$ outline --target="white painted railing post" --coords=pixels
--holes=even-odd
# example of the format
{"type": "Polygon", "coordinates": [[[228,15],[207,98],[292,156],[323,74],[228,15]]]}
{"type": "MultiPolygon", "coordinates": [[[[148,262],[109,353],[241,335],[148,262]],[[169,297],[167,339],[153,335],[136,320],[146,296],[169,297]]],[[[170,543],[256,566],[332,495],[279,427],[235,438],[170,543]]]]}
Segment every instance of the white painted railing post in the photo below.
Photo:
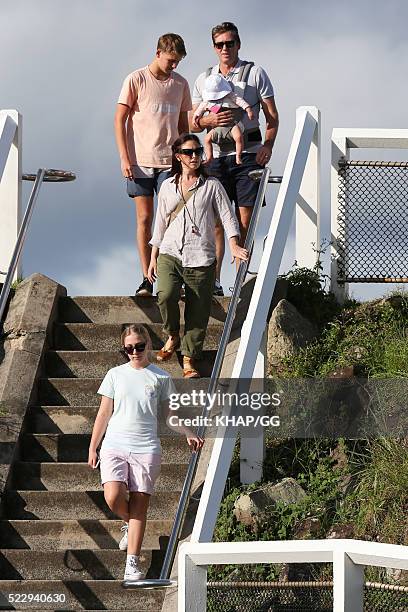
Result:
{"type": "MultiPolygon", "coordinates": [[[[242,484],[252,484],[262,479],[264,455],[264,439],[265,441],[264,428],[261,424],[251,430],[251,436],[245,435],[248,428],[242,428],[240,439],[240,480],[242,484]]],[[[266,331],[262,339],[254,370],[253,377],[257,382],[256,387],[256,391],[263,392],[263,381],[266,375],[266,331]]],[[[253,414],[261,414],[262,410],[260,409],[253,414]]]]}
{"type": "Polygon", "coordinates": [[[340,232],[338,219],[339,209],[338,203],[339,189],[339,178],[338,174],[339,168],[339,162],[342,158],[348,160],[349,158],[349,151],[346,137],[336,134],[336,130],[333,130],[331,144],[331,275],[331,289],[340,303],[344,302],[349,287],[345,284],[339,285],[337,281],[338,277],[338,260],[340,256],[344,254],[344,246],[337,240],[340,232]]]}
{"type": "Polygon", "coordinates": [[[333,612],[363,612],[364,600],[364,566],[355,564],[344,550],[335,549],[333,553],[333,612]]]}
{"type": "Polygon", "coordinates": [[[188,554],[184,554],[183,548],[187,543],[181,545],[179,553],[178,580],[178,612],[205,612],[207,608],[207,566],[201,565],[196,565],[188,554]]]}
{"type": "Polygon", "coordinates": [[[315,107],[306,106],[297,108],[296,115],[296,122],[302,121],[305,111],[309,112],[316,121],[316,126],[298,196],[296,211],[296,221],[295,258],[298,266],[313,269],[319,256],[318,251],[321,245],[320,218],[320,184],[321,146],[320,111],[315,107]]]}
{"type": "MultiPolygon", "coordinates": [[[[306,162],[316,126],[316,120],[307,112],[303,112],[303,118],[296,126],[276,203],[245,322],[241,330],[240,342],[232,373],[231,379],[250,379],[253,375],[256,359],[267,324],[267,317],[292,219],[306,162]]],[[[232,426],[226,425],[218,428],[201,496],[191,537],[191,542],[211,542],[218,513],[235,445],[236,431],[232,426]]],[[[228,407],[223,407],[226,414],[228,407]]]]}
{"type": "MultiPolygon", "coordinates": [[[[12,126],[13,121],[17,127],[15,130],[14,137],[11,147],[7,156],[7,151],[2,147],[0,153],[0,163],[2,168],[5,163],[3,173],[0,177],[0,271],[7,272],[17,239],[19,229],[21,224],[22,216],[21,188],[22,182],[22,169],[21,165],[22,153],[22,116],[15,110],[2,110],[0,113],[0,126],[8,125],[12,126]]],[[[16,273],[16,278],[22,274],[21,264],[19,264],[16,273]]],[[[0,276],[0,282],[4,281],[5,276],[0,276]]],[[[3,131],[0,127],[0,136],[3,131]]]]}

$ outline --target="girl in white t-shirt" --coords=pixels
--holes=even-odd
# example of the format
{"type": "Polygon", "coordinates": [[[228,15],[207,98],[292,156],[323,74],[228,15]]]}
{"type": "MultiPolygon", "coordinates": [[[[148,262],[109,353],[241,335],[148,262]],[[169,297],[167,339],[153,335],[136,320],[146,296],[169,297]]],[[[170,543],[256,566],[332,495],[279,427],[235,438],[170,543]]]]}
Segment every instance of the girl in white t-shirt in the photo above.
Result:
{"type": "MultiPolygon", "coordinates": [[[[100,452],[101,476],[105,499],[110,509],[125,521],[124,534],[119,544],[119,548],[128,552],[124,580],[140,580],[143,576],[139,566],[139,557],[146,524],[147,511],[156,480],[160,473],[161,447],[157,432],[157,416],[162,403],[168,414],[168,399],[175,389],[169,374],[149,362],[149,351],[151,347],[151,340],[147,329],[141,325],[130,325],[122,332],[121,341],[122,349],[130,361],[108,371],[98,391],[102,396],[99,410],[94,425],[89,449],[88,464],[95,469],[98,464],[97,449],[105,433],[100,452]]],[[[185,427],[178,427],[186,436],[190,449],[195,450],[200,449],[204,441],[185,427]]]]}

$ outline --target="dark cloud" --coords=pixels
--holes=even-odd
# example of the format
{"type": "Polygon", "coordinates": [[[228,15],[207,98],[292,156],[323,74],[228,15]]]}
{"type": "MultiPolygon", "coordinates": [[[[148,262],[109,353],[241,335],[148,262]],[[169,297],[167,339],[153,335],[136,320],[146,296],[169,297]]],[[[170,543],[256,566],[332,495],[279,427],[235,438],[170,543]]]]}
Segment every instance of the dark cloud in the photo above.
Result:
{"type": "MultiPolygon", "coordinates": [[[[89,286],[89,292],[101,293],[101,282],[106,281],[106,293],[119,291],[116,277],[113,283],[115,264],[122,270],[123,260],[136,262],[134,240],[134,204],[125,194],[113,137],[113,114],[122,79],[132,70],[147,64],[153,55],[157,38],[165,31],[176,31],[184,36],[188,53],[179,70],[192,84],[198,73],[213,63],[215,57],[210,42],[211,26],[225,20],[232,20],[239,26],[242,40],[242,56],[264,65],[273,79],[281,118],[281,128],[272,163],[275,174],[283,171],[294,127],[296,107],[309,104],[321,107],[323,122],[323,202],[328,200],[329,139],[332,127],[405,127],[407,87],[403,76],[407,71],[408,56],[404,30],[408,12],[407,3],[392,1],[386,4],[369,0],[334,2],[312,0],[306,4],[293,0],[248,2],[241,0],[231,3],[229,10],[212,0],[203,5],[182,1],[172,7],[167,1],[99,0],[72,0],[68,3],[57,0],[2,0],[0,11],[0,99],[2,108],[18,108],[24,117],[23,158],[25,171],[34,171],[40,166],[63,168],[78,173],[74,184],[44,185],[38,203],[24,256],[25,274],[40,271],[65,284],[71,294],[89,286]]],[[[122,292],[133,292],[140,274],[136,265],[127,275],[123,274],[122,292]]],[[[265,233],[271,213],[271,208],[264,211],[259,236],[265,233]]],[[[232,284],[233,272],[226,264],[224,275],[225,284],[232,284]]],[[[269,199],[273,201],[277,191],[273,187],[269,199]]]]}

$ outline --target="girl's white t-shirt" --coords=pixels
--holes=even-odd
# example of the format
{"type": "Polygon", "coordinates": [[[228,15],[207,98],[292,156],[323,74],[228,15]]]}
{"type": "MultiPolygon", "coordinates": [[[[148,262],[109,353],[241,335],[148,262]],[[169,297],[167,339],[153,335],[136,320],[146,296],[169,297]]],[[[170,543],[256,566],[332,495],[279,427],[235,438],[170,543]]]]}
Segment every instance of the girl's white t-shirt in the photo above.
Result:
{"type": "Polygon", "coordinates": [[[102,448],[123,450],[127,452],[161,454],[161,445],[157,433],[157,417],[161,402],[166,401],[175,390],[174,384],[167,372],[152,364],[144,368],[136,369],[127,363],[113,368],[108,371],[98,390],[98,394],[111,398],[114,402],[113,413],[108,424],[102,448]]]}

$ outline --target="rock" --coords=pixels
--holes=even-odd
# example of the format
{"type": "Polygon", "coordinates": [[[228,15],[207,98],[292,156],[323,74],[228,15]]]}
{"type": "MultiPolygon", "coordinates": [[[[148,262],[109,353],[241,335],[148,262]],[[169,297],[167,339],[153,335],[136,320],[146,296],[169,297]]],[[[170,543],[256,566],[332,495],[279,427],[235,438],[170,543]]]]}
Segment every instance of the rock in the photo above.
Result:
{"type": "Polygon", "coordinates": [[[286,478],[276,484],[268,483],[257,489],[248,493],[240,495],[237,499],[234,506],[234,515],[238,521],[245,525],[252,527],[256,529],[258,523],[263,513],[271,506],[279,502],[286,504],[295,503],[302,500],[307,495],[294,478],[286,478]]]}
{"type": "Polygon", "coordinates": [[[352,378],[356,375],[355,368],[354,366],[342,366],[344,367],[339,367],[332,371],[327,375],[328,378],[337,379],[347,379],[352,378]]]}
{"type": "Polygon", "coordinates": [[[333,525],[330,529],[327,535],[327,539],[349,539],[354,537],[354,526],[351,524],[339,524],[337,525],[333,525]]]}
{"type": "Polygon", "coordinates": [[[296,526],[294,532],[294,539],[312,539],[319,534],[321,527],[321,523],[319,519],[315,517],[308,517],[299,522],[296,526]]]}
{"type": "Polygon", "coordinates": [[[309,343],[317,336],[317,331],[314,325],[299,313],[297,309],[291,303],[282,298],[273,311],[268,327],[268,339],[267,343],[268,365],[278,369],[284,359],[293,355],[301,348],[305,347],[309,343]]]}
{"type": "Polygon", "coordinates": [[[400,586],[408,586],[408,570],[399,569],[395,568],[387,568],[386,570],[386,574],[389,579],[400,586]]]}

